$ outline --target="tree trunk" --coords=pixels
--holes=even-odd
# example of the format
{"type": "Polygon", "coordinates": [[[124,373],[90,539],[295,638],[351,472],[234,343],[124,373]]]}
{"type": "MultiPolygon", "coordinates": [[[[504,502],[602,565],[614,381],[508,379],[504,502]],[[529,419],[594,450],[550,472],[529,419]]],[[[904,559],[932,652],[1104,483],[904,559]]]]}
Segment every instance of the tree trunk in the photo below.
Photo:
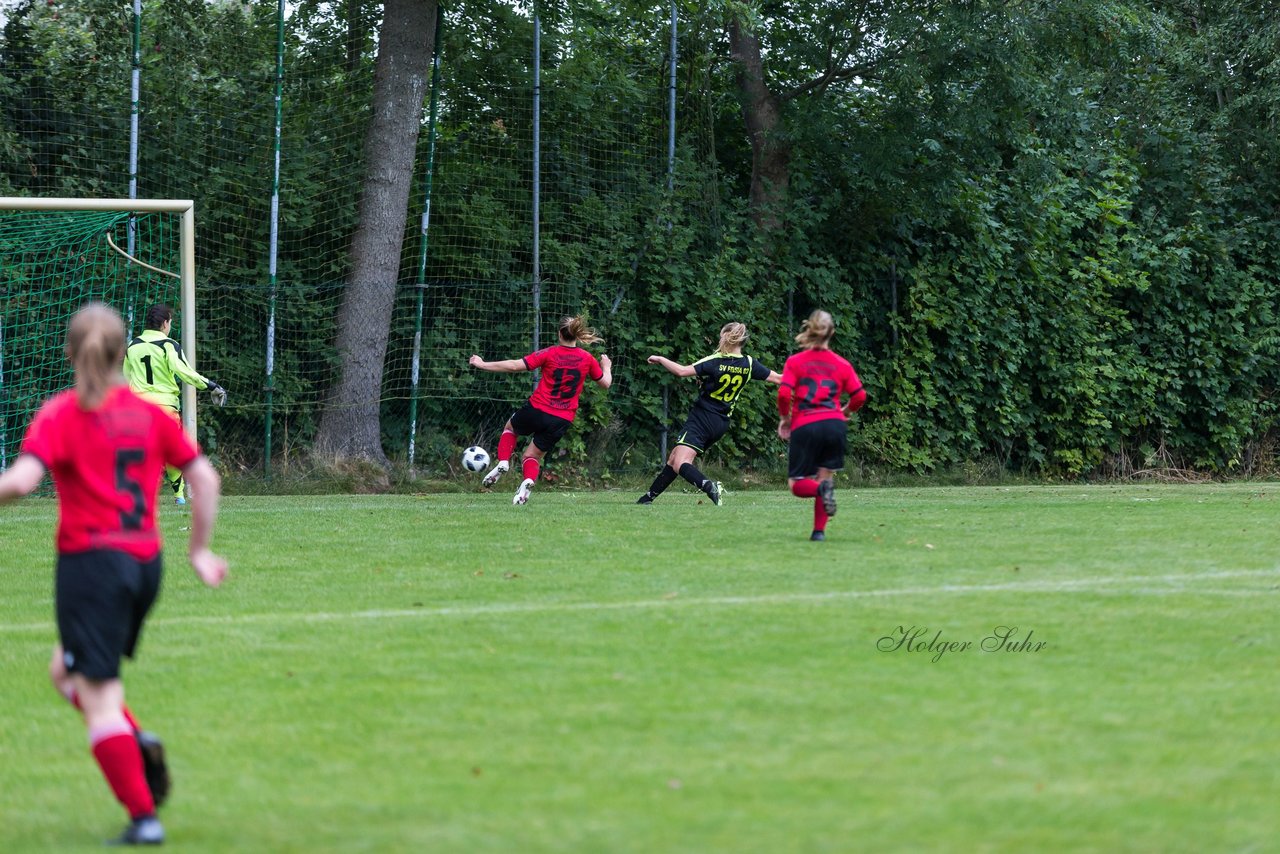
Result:
{"type": "Polygon", "coordinates": [[[780,218],[788,195],[790,148],[782,130],[781,99],[769,89],[764,77],[760,39],[738,15],[730,19],[728,30],[731,53],[737,64],[737,83],[742,104],[743,115],[753,154],[750,193],[750,204],[755,221],[764,231],[772,233],[782,227],[780,218]]]}
{"type": "Polygon", "coordinates": [[[365,136],[365,170],[359,207],[359,223],[352,240],[351,270],[338,316],[337,347],[340,359],[339,372],[322,415],[315,445],[316,452],[332,460],[363,459],[385,466],[389,463],[381,446],[380,409],[382,377],[396,291],[414,161],[432,57],[437,0],[386,0],[375,72],[372,116],[365,136]]]}

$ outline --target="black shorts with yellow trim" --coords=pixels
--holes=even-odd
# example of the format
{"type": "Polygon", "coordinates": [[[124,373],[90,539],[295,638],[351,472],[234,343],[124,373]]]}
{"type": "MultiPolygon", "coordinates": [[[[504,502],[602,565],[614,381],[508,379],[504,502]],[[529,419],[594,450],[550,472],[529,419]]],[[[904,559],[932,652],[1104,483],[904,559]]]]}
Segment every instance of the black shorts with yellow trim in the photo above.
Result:
{"type": "Polygon", "coordinates": [[[788,477],[792,479],[808,478],[816,475],[820,468],[835,471],[842,470],[847,446],[847,422],[839,418],[830,418],[806,424],[793,430],[789,441],[788,462],[788,477]]]}
{"type": "Polygon", "coordinates": [[[676,445],[685,445],[700,453],[705,452],[729,430],[730,422],[727,417],[696,407],[691,411],[676,440],[676,445]]]}
{"type": "Polygon", "coordinates": [[[58,555],[55,576],[55,609],[66,669],[97,681],[119,678],[121,656],[133,658],[146,616],[158,596],[162,572],[161,555],[143,563],[130,555],[116,550],[92,550],[78,553],[58,555]]]}

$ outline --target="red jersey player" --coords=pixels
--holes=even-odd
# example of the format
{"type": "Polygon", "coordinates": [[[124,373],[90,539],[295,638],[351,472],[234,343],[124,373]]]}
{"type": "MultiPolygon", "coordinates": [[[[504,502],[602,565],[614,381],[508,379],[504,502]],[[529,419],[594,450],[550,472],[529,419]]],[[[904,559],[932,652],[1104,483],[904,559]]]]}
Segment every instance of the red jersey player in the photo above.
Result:
{"type": "Polygon", "coordinates": [[[785,441],[790,440],[788,476],[792,491],[797,497],[814,499],[814,525],[811,540],[824,540],[827,518],[835,515],[834,473],[842,468],[846,449],[847,416],[860,408],[866,399],[866,394],[851,364],[828,348],[835,330],[830,313],[816,309],[806,321],[796,340],[804,349],[787,359],[778,393],[779,424],[778,434],[785,441]],[[841,399],[846,393],[849,399],[842,407],[841,399]]]}
{"type": "Polygon", "coordinates": [[[165,464],[179,468],[191,484],[195,497],[189,549],[193,568],[206,584],[217,587],[226,573],[226,562],[208,549],[219,497],[219,476],[171,416],[127,388],[122,372],[126,336],[120,315],[101,303],[88,304],[70,322],[64,349],[75,370],[75,387],[48,400],[33,419],[17,460],[0,478],[0,504],[34,491],[47,471],[52,473],[59,501],[55,605],[59,636],[49,669],[54,686],[83,713],[93,754],[111,788],[132,819],[118,843],[159,844],[165,833],[154,811],[168,793],[169,781],[160,740],[140,730],[126,704],[119,669],[121,655],[132,657],[147,613],[158,595],[161,577],[161,542],[156,523],[156,496],[165,464]]]}
{"type": "Polygon", "coordinates": [[[559,344],[532,353],[522,358],[489,362],[476,355],[470,356],[469,365],[482,370],[507,373],[534,370],[541,371],[538,385],[526,404],[514,413],[505,425],[498,446],[498,461],[482,482],[484,486],[492,486],[508,469],[519,436],[533,436],[522,456],[523,480],[513,499],[513,504],[522,505],[528,501],[531,490],[539,475],[542,460],[568,430],[574,419],[583,385],[589,378],[606,390],[612,385],[611,362],[606,354],[597,361],[584,347],[603,340],[588,325],[584,316],[562,318],[558,328],[559,344]]]}

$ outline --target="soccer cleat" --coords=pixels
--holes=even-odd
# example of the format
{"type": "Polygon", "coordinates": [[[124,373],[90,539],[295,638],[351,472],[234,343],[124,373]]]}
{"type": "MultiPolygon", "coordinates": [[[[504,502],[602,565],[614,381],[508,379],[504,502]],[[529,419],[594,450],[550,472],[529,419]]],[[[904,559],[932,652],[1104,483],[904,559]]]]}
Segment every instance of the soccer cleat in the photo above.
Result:
{"type": "Polygon", "coordinates": [[[180,506],[184,506],[188,503],[185,498],[181,496],[177,496],[175,499],[175,505],[180,506]]]}
{"type": "Polygon", "coordinates": [[[825,533],[822,531],[816,530],[812,532],[810,539],[812,541],[825,541],[825,533]]]}
{"type": "Polygon", "coordinates": [[[819,481],[818,490],[819,499],[822,501],[825,512],[830,517],[835,517],[837,510],[834,482],[830,480],[819,481]]]}
{"type": "Polygon", "coordinates": [[[509,461],[499,461],[486,475],[482,481],[483,487],[492,487],[509,468],[509,461]]]}
{"type": "Polygon", "coordinates": [[[721,506],[723,501],[723,485],[719,482],[707,482],[706,493],[714,505],[721,506]]]}
{"type": "Polygon", "coordinates": [[[636,502],[636,504],[641,505],[649,505],[653,503],[654,499],[649,493],[644,493],[636,502]]]}
{"type": "Polygon", "coordinates": [[[113,845],[161,845],[165,839],[165,833],[162,825],[156,816],[152,815],[133,820],[125,829],[121,836],[107,843],[113,845]]]}
{"type": "Polygon", "coordinates": [[[529,499],[531,491],[535,481],[529,478],[525,478],[513,498],[513,505],[525,505],[529,499]]]}
{"type": "Polygon", "coordinates": [[[153,797],[154,805],[158,808],[164,803],[171,789],[171,779],[165,759],[165,751],[162,741],[153,733],[138,730],[135,734],[143,759],[146,781],[153,797]]]}

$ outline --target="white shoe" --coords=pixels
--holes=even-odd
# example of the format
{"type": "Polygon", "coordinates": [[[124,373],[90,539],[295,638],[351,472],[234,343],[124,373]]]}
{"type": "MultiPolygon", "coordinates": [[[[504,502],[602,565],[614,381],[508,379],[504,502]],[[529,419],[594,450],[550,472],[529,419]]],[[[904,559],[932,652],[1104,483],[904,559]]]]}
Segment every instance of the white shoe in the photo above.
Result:
{"type": "Polygon", "coordinates": [[[529,499],[535,481],[526,477],[521,484],[513,499],[513,505],[525,505],[529,499]]]}
{"type": "Polygon", "coordinates": [[[492,487],[509,468],[509,461],[499,461],[486,475],[482,481],[483,487],[492,487]]]}

